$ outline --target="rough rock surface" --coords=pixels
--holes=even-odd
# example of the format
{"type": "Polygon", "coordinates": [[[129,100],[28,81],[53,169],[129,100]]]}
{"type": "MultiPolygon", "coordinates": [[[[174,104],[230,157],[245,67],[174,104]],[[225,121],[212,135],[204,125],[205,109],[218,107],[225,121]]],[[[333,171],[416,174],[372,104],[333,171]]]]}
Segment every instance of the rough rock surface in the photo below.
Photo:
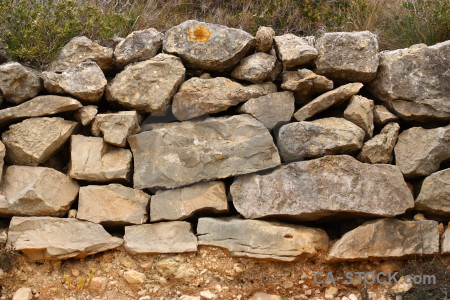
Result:
{"type": "Polygon", "coordinates": [[[275,31],[270,27],[266,27],[262,26],[258,28],[258,30],[255,35],[256,43],[256,51],[259,52],[268,52],[272,49],[273,43],[273,39],[275,36],[275,31]]]}
{"type": "Polygon", "coordinates": [[[315,74],[315,73],[307,69],[300,69],[296,71],[287,71],[283,73],[283,78],[281,86],[282,89],[287,90],[294,91],[295,93],[296,101],[301,104],[306,103],[310,101],[312,96],[328,91],[333,89],[334,83],[330,80],[323,76],[315,74]]]}
{"type": "Polygon", "coordinates": [[[7,161],[13,164],[21,165],[36,166],[46,161],[51,156],[57,152],[67,141],[77,127],[77,122],[69,121],[56,117],[51,118],[45,117],[42,118],[35,118],[27,119],[17,124],[11,125],[8,130],[2,134],[2,139],[7,149],[6,156],[7,161]]]}
{"type": "Polygon", "coordinates": [[[215,246],[227,249],[232,256],[260,258],[264,259],[282,261],[293,261],[302,256],[312,256],[328,249],[329,240],[327,235],[324,230],[301,226],[255,220],[246,220],[235,218],[200,218],[198,222],[197,231],[199,241],[199,245],[206,245],[215,246]]]}
{"type": "Polygon", "coordinates": [[[157,192],[151,199],[150,208],[150,218],[152,222],[164,220],[183,220],[191,217],[194,213],[207,211],[209,214],[214,213],[224,213],[228,212],[228,205],[226,193],[225,184],[221,182],[214,181],[212,182],[199,183],[188,187],[157,192]]]}
{"type": "Polygon", "coordinates": [[[180,57],[187,66],[192,69],[198,69],[214,71],[222,71],[229,70],[240,61],[255,44],[255,38],[248,33],[244,31],[220,25],[201,22],[194,20],[188,20],[168,30],[165,34],[163,44],[163,51],[167,53],[174,54],[180,57]]]}
{"type": "Polygon", "coordinates": [[[14,294],[12,298],[12,300],[30,300],[33,298],[33,294],[31,288],[23,287],[21,288],[19,288],[14,294]]]}
{"type": "MultiPolygon", "coordinates": [[[[0,174],[3,174],[4,160],[6,153],[6,148],[3,142],[0,141],[0,174]]],[[[0,176],[0,184],[2,181],[2,176],[0,176]]]]}
{"type": "Polygon", "coordinates": [[[190,223],[182,221],[173,221],[171,222],[164,222],[153,224],[148,224],[129,226],[125,226],[124,245],[126,250],[132,254],[155,253],[172,253],[193,252],[197,251],[197,237],[193,234],[190,223]]]}
{"type": "Polygon", "coordinates": [[[353,230],[348,232],[331,247],[329,254],[330,260],[355,260],[371,258],[393,258],[408,257],[418,255],[435,254],[439,252],[439,243],[438,222],[429,220],[417,221],[403,221],[395,219],[379,219],[367,222],[353,230]]]}
{"type": "Polygon", "coordinates": [[[450,40],[428,47],[424,44],[413,45],[409,48],[390,51],[384,51],[379,54],[380,60],[380,67],[376,78],[370,85],[371,92],[379,99],[387,102],[396,113],[403,119],[420,121],[439,120],[446,121],[450,120],[450,86],[448,83],[450,79],[450,74],[448,70],[450,63],[450,40]]]}
{"type": "Polygon", "coordinates": [[[297,66],[309,64],[317,57],[318,53],[314,46],[314,36],[303,37],[299,37],[295,35],[291,34],[285,34],[283,35],[274,37],[274,42],[278,57],[282,62],[285,69],[289,69],[297,66]]]}
{"type": "Polygon", "coordinates": [[[441,249],[441,253],[444,254],[450,254],[450,228],[447,228],[444,233],[442,241],[441,249]]]}
{"type": "Polygon", "coordinates": [[[287,123],[291,121],[295,108],[295,99],[292,92],[278,92],[256,98],[250,99],[241,106],[238,111],[242,113],[250,114],[253,116],[269,129],[271,129],[287,123]]]}
{"type": "Polygon", "coordinates": [[[294,115],[295,119],[299,121],[303,121],[308,119],[318,113],[323,111],[332,106],[340,104],[344,102],[354,95],[356,95],[363,86],[363,84],[359,83],[351,83],[344,85],[323,94],[319,96],[298,110],[294,115]]]}
{"type": "Polygon", "coordinates": [[[450,125],[446,125],[448,126],[431,129],[426,129],[419,127],[414,127],[406,130],[401,133],[398,138],[398,141],[394,149],[396,160],[396,164],[407,178],[426,176],[438,170],[441,163],[450,158],[450,125]]]}
{"type": "Polygon", "coordinates": [[[135,224],[142,224],[146,222],[148,218],[147,207],[149,203],[150,196],[140,190],[136,190],[119,184],[110,184],[105,186],[90,185],[81,187],[79,192],[78,209],[77,218],[89,221],[95,223],[99,223],[106,226],[111,226],[135,224]]]}
{"type": "Polygon", "coordinates": [[[311,122],[306,121],[290,123],[281,127],[278,133],[277,142],[281,157],[286,161],[301,160],[307,158],[314,158],[331,154],[351,154],[362,148],[364,137],[364,131],[359,127],[351,122],[341,118],[332,118],[319,119],[311,122]]]}
{"type": "Polygon", "coordinates": [[[315,62],[317,73],[332,78],[346,79],[347,81],[368,82],[375,78],[379,62],[378,53],[378,41],[376,35],[368,31],[362,31],[360,32],[342,32],[326,33],[316,40],[316,47],[318,51],[318,56],[315,62]]]}
{"type": "Polygon", "coordinates": [[[371,100],[359,95],[356,95],[351,97],[348,105],[344,112],[344,118],[352,122],[362,128],[366,134],[367,139],[368,138],[373,136],[374,124],[373,118],[374,102],[371,100]]]}
{"type": "Polygon", "coordinates": [[[12,248],[23,252],[30,260],[65,259],[74,257],[79,258],[118,247],[122,244],[123,240],[112,236],[104,230],[101,225],[79,220],[72,218],[38,217],[13,217],[10,224],[7,245],[12,248]]]}
{"type": "Polygon", "coordinates": [[[107,145],[101,137],[87,137],[80,135],[71,135],[71,158],[69,166],[69,176],[76,179],[97,182],[123,181],[130,179],[130,174],[132,155],[130,150],[107,145]]]}
{"type": "Polygon", "coordinates": [[[259,218],[269,216],[287,217],[291,219],[304,220],[316,220],[328,216],[344,217],[349,216],[381,216],[392,217],[403,213],[414,206],[413,196],[408,188],[398,167],[390,165],[378,165],[364,164],[347,155],[340,155],[336,156],[327,156],[309,161],[295,162],[282,166],[265,175],[251,174],[238,177],[231,186],[231,193],[235,207],[245,218],[259,218]]]}
{"type": "Polygon", "coordinates": [[[98,112],[98,107],[93,105],[87,105],[89,106],[84,106],[77,111],[75,112],[74,116],[75,120],[79,121],[83,126],[88,126],[94,119],[98,112]]]}
{"type": "Polygon", "coordinates": [[[185,78],[185,69],[180,59],[174,56],[165,54],[159,54],[149,60],[136,63],[127,67],[112,80],[107,87],[106,92],[106,97],[109,102],[112,102],[131,109],[141,110],[148,113],[159,114],[164,113],[169,105],[172,98],[185,78]]]}
{"type": "Polygon", "coordinates": [[[139,122],[140,124],[140,117],[136,111],[122,111],[115,113],[97,114],[92,124],[91,129],[91,133],[95,136],[102,136],[105,142],[113,145],[121,147],[125,147],[127,142],[127,137],[131,135],[136,134],[140,129],[139,122]]]}
{"type": "Polygon", "coordinates": [[[36,96],[43,88],[42,80],[38,72],[32,69],[23,66],[16,62],[11,62],[0,65],[0,94],[4,100],[15,104],[19,104],[27,100],[36,96]]]}
{"type": "Polygon", "coordinates": [[[371,139],[365,142],[358,156],[358,160],[366,163],[377,164],[390,164],[393,159],[393,151],[397,140],[400,127],[397,123],[389,123],[381,130],[380,134],[376,135],[371,139]]]}
{"type": "Polygon", "coordinates": [[[161,187],[174,188],[210,179],[225,178],[230,176],[249,173],[270,168],[280,164],[280,158],[269,131],[258,121],[247,114],[229,117],[209,118],[203,121],[189,121],[178,123],[170,123],[150,131],[140,133],[128,138],[129,143],[134,155],[134,187],[140,189],[161,187]]]}
{"type": "Polygon", "coordinates": [[[420,192],[416,200],[415,205],[416,210],[425,212],[436,215],[441,215],[445,217],[450,217],[450,168],[437,172],[436,172],[425,178],[422,185],[420,192]]]}
{"type": "Polygon", "coordinates": [[[375,125],[381,126],[386,124],[390,122],[393,122],[398,121],[399,118],[394,114],[389,111],[385,106],[381,105],[375,105],[373,113],[374,121],[375,125]]]}
{"type": "Polygon", "coordinates": [[[178,92],[173,98],[172,114],[179,120],[189,120],[203,115],[216,113],[227,110],[230,107],[253,98],[276,92],[276,86],[270,82],[245,86],[224,77],[218,77],[210,79],[204,79],[197,77],[193,77],[182,84],[178,92]]]}
{"type": "Polygon", "coordinates": [[[262,52],[258,52],[242,59],[239,63],[233,70],[230,76],[236,79],[248,81],[254,83],[260,83],[264,81],[271,80],[271,75],[275,67],[277,59],[276,57],[262,52]]]}

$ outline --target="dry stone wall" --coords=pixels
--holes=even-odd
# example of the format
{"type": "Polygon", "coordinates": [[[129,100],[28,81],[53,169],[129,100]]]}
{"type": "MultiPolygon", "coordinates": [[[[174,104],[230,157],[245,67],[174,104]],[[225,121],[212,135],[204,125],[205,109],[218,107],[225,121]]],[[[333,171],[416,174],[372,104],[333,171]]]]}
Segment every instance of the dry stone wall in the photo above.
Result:
{"type": "Polygon", "coordinates": [[[0,229],[9,233],[0,246],[20,250],[32,260],[61,259],[85,256],[122,246],[131,254],[196,252],[200,244],[221,247],[233,256],[285,261],[324,254],[331,261],[379,258],[404,258],[417,255],[448,254],[450,203],[450,41],[431,46],[415,45],[405,49],[379,52],[377,36],[370,32],[349,32],[327,33],[317,38],[288,34],[277,36],[271,28],[261,27],[255,37],[241,30],[190,20],[161,33],[154,29],[133,32],[113,47],[106,47],[85,37],[76,37],[67,44],[46,71],[33,70],[16,62],[0,64],[0,131],[0,165],[3,171],[0,186],[0,219],[10,227],[0,229]]]}

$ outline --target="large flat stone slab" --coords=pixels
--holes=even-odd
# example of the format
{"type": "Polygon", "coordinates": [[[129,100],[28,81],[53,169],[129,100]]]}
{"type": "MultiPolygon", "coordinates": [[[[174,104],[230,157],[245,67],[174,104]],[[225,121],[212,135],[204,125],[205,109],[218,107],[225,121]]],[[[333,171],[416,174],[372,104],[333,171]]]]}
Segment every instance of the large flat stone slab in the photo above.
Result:
{"type": "Polygon", "coordinates": [[[416,199],[415,206],[415,210],[421,211],[429,213],[433,215],[438,215],[446,217],[450,217],[450,168],[440,171],[436,172],[425,178],[422,184],[420,192],[416,199]]]}

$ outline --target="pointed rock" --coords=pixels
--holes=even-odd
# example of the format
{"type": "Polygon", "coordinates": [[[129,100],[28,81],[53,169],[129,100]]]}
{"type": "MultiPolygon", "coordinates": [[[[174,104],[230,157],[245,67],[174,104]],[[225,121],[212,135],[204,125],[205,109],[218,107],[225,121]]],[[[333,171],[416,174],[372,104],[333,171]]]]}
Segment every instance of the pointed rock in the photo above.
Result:
{"type": "Polygon", "coordinates": [[[291,34],[287,34],[280,36],[275,36],[274,39],[275,48],[277,52],[278,57],[282,62],[285,70],[298,66],[302,65],[306,65],[310,63],[317,57],[318,53],[314,46],[314,42],[315,38],[313,36],[301,37],[291,34]]]}
{"type": "Polygon", "coordinates": [[[282,89],[287,90],[294,91],[295,93],[296,101],[301,104],[306,103],[310,101],[312,96],[328,91],[333,89],[334,83],[330,80],[323,76],[315,74],[315,73],[307,69],[300,69],[296,71],[287,71],[283,73],[283,82],[281,86],[282,89]]]}
{"type": "Polygon", "coordinates": [[[121,111],[116,113],[98,114],[93,121],[91,129],[91,133],[95,136],[102,136],[105,142],[115,146],[124,147],[126,146],[128,136],[138,133],[140,129],[139,123],[141,118],[136,111],[121,111]]]}
{"type": "Polygon", "coordinates": [[[277,57],[261,52],[256,53],[242,59],[238,65],[232,70],[231,77],[236,79],[248,81],[254,83],[260,83],[264,81],[269,81],[272,73],[276,65],[277,57]]]}
{"type": "Polygon", "coordinates": [[[374,102],[371,100],[359,95],[355,95],[350,98],[349,103],[347,107],[344,112],[344,118],[352,122],[362,128],[366,134],[366,138],[371,138],[373,135],[374,126],[373,119],[374,102]]]}
{"type": "Polygon", "coordinates": [[[393,151],[396,144],[400,127],[397,123],[389,123],[381,130],[380,134],[375,136],[364,144],[358,156],[358,160],[366,163],[377,164],[390,164],[393,159],[393,151]]]}
{"type": "Polygon", "coordinates": [[[98,112],[98,107],[93,105],[89,105],[81,108],[77,111],[75,112],[74,116],[75,120],[79,121],[83,126],[88,126],[94,119],[98,112]]]}
{"type": "Polygon", "coordinates": [[[389,111],[385,106],[381,105],[375,105],[373,113],[374,121],[375,125],[381,126],[386,124],[390,122],[393,122],[398,121],[399,118],[394,114],[389,111]]]}
{"type": "Polygon", "coordinates": [[[436,172],[425,178],[422,185],[420,192],[416,200],[415,205],[415,210],[429,213],[433,215],[438,215],[446,217],[450,217],[450,168],[437,172],[436,172]]]}
{"type": "Polygon", "coordinates": [[[11,62],[0,65],[0,94],[4,100],[14,104],[19,104],[27,100],[36,96],[39,92],[43,90],[43,84],[39,73],[32,69],[23,66],[16,62],[11,62]]]}

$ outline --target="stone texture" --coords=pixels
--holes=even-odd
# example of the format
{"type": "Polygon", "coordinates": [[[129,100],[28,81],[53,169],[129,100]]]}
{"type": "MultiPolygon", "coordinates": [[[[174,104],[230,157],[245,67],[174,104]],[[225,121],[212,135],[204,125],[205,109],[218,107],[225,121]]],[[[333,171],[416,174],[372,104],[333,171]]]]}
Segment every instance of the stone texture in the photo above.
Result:
{"type": "Polygon", "coordinates": [[[318,51],[318,56],[315,61],[316,71],[319,74],[334,78],[344,79],[348,81],[368,82],[375,78],[379,62],[378,53],[378,41],[376,35],[368,31],[363,31],[359,32],[342,32],[326,33],[316,40],[316,47],[318,51]]]}
{"type": "Polygon", "coordinates": [[[214,181],[212,182],[199,183],[188,187],[157,192],[151,199],[150,208],[150,218],[152,222],[166,220],[183,220],[188,218],[198,212],[208,212],[208,214],[217,213],[224,213],[228,212],[228,205],[225,184],[221,182],[214,181]]]}
{"type": "Polygon", "coordinates": [[[134,134],[138,133],[140,129],[139,123],[141,118],[136,111],[122,111],[115,113],[97,114],[92,124],[91,129],[91,133],[95,136],[102,136],[105,142],[113,145],[121,147],[125,147],[127,142],[127,137],[134,134]]]}
{"type": "Polygon", "coordinates": [[[6,147],[6,160],[13,164],[21,165],[36,166],[44,162],[54,154],[59,151],[69,138],[77,127],[77,122],[69,121],[56,117],[51,118],[45,117],[40,118],[35,118],[27,119],[17,124],[11,125],[8,130],[2,134],[2,139],[6,147]]]}
{"type": "Polygon", "coordinates": [[[231,193],[234,205],[238,212],[247,218],[257,218],[275,216],[308,221],[330,216],[342,218],[360,216],[381,216],[392,217],[403,213],[414,206],[413,196],[408,188],[398,167],[391,165],[374,165],[362,163],[347,155],[338,155],[336,156],[327,156],[309,161],[295,162],[282,166],[269,173],[263,175],[251,174],[237,177],[231,187],[231,193]]]}
{"type": "Polygon", "coordinates": [[[180,59],[174,56],[165,54],[159,54],[149,60],[139,62],[129,66],[115,77],[109,84],[106,91],[106,97],[109,102],[116,103],[127,108],[144,111],[148,113],[159,114],[163,114],[167,109],[173,96],[177,91],[185,77],[185,69],[180,59]]]}
{"type": "Polygon", "coordinates": [[[277,58],[274,56],[262,52],[258,52],[242,59],[239,63],[233,70],[230,76],[236,79],[248,81],[254,83],[260,83],[264,81],[269,81],[274,68],[276,64],[277,58]]]}
{"type": "Polygon", "coordinates": [[[436,172],[425,178],[422,185],[420,192],[416,200],[415,205],[415,210],[429,213],[433,215],[440,215],[446,217],[450,217],[450,168],[437,172],[436,172]]]}
{"type": "Polygon", "coordinates": [[[130,174],[132,155],[130,150],[107,145],[101,137],[87,137],[80,135],[72,135],[71,140],[71,158],[69,166],[69,176],[76,179],[97,182],[123,181],[130,179],[130,174]]]}
{"type": "Polygon", "coordinates": [[[298,66],[302,65],[306,65],[310,63],[317,57],[318,53],[314,46],[314,36],[303,37],[299,37],[295,35],[291,34],[284,34],[283,36],[274,36],[274,42],[278,57],[282,62],[285,69],[289,69],[298,66]]]}
{"type": "Polygon", "coordinates": [[[39,260],[77,258],[82,258],[89,255],[115,248],[121,245],[124,240],[112,236],[104,230],[101,225],[79,220],[72,218],[38,217],[13,217],[10,224],[8,238],[8,246],[16,250],[22,251],[29,259],[34,261],[39,260]]]}
{"type": "Polygon", "coordinates": [[[393,122],[398,121],[399,118],[394,114],[389,111],[385,106],[381,105],[375,105],[373,113],[374,121],[375,125],[381,126],[386,124],[390,122],[393,122]]]}
{"type": "Polygon", "coordinates": [[[256,98],[250,99],[241,106],[238,111],[242,113],[250,114],[253,116],[269,129],[271,129],[287,123],[291,120],[295,109],[295,99],[292,92],[278,92],[256,98]]]}
{"type": "Polygon", "coordinates": [[[317,255],[319,252],[326,251],[328,247],[329,241],[327,234],[323,230],[301,226],[256,220],[245,220],[231,217],[233,218],[200,218],[198,222],[197,231],[199,245],[204,245],[215,246],[227,249],[232,256],[243,257],[248,257],[280,261],[293,261],[300,257],[317,255]]]}
{"type": "Polygon", "coordinates": [[[247,114],[229,117],[209,118],[203,121],[189,121],[178,123],[170,123],[150,131],[145,132],[129,137],[128,141],[134,154],[134,187],[139,189],[163,187],[168,188],[174,188],[202,181],[249,173],[270,168],[280,164],[279,154],[267,129],[258,121],[247,114]]]}
{"type": "Polygon", "coordinates": [[[303,121],[308,119],[318,113],[323,111],[332,106],[341,104],[347,100],[354,95],[356,95],[363,86],[363,84],[359,83],[351,83],[344,85],[323,94],[319,96],[298,110],[294,115],[295,119],[299,121],[303,121]]]}
{"type": "Polygon", "coordinates": [[[268,52],[272,49],[273,43],[273,39],[275,36],[275,31],[270,27],[266,27],[262,26],[258,28],[258,29],[255,36],[256,42],[256,51],[259,52],[268,52]]]}
{"type": "Polygon", "coordinates": [[[444,233],[442,240],[441,249],[441,253],[444,254],[450,254],[450,228],[447,228],[444,233]]]}
{"type": "Polygon", "coordinates": [[[377,164],[390,164],[393,160],[393,151],[397,140],[400,127],[397,123],[389,123],[383,128],[379,134],[375,136],[371,139],[365,142],[358,156],[358,160],[366,163],[377,164]]]}
{"type": "Polygon", "coordinates": [[[172,114],[179,120],[189,120],[203,115],[216,113],[227,110],[230,107],[253,98],[276,92],[276,86],[270,82],[248,86],[244,86],[225,77],[218,77],[210,79],[204,79],[197,77],[193,77],[182,84],[178,92],[173,98],[172,114]]]}
{"type": "Polygon", "coordinates": [[[245,31],[220,25],[201,22],[194,20],[188,20],[166,31],[163,43],[163,52],[178,55],[190,69],[198,69],[214,71],[222,71],[229,70],[240,61],[255,44],[255,38],[245,31]]]}
{"type": "Polygon", "coordinates": [[[84,126],[88,126],[94,119],[98,112],[98,107],[93,105],[87,105],[89,106],[84,106],[74,113],[74,118],[84,126]]]}
{"type": "Polygon", "coordinates": [[[174,221],[170,222],[166,222],[151,224],[129,226],[125,227],[124,244],[126,251],[132,254],[155,253],[172,253],[193,252],[197,252],[197,238],[192,232],[190,223],[182,221],[174,221]]]}
{"type": "Polygon", "coordinates": [[[102,98],[107,81],[100,67],[94,62],[90,60],[87,60],[67,69],[61,73],[51,72],[43,72],[42,75],[45,87],[48,92],[56,94],[68,94],[80,100],[92,103],[98,102],[102,98]]]}
{"type": "Polygon", "coordinates": [[[419,127],[414,127],[406,130],[401,133],[398,138],[398,141],[394,149],[396,160],[396,164],[407,178],[411,178],[430,175],[432,173],[438,170],[441,163],[442,162],[450,158],[450,125],[446,125],[448,126],[431,129],[426,129],[419,127]]]}
{"type": "Polygon", "coordinates": [[[33,297],[32,291],[30,288],[22,287],[15,292],[12,298],[12,300],[31,300],[33,297]]]}
{"type": "Polygon", "coordinates": [[[380,60],[380,66],[376,78],[370,85],[370,91],[379,99],[385,101],[402,119],[426,122],[432,120],[450,121],[450,86],[448,83],[450,79],[450,74],[448,70],[450,65],[450,41],[446,41],[429,47],[424,44],[413,45],[409,48],[390,51],[384,51],[379,54],[380,60]]]}
{"type": "Polygon", "coordinates": [[[362,128],[366,134],[366,138],[369,138],[373,136],[374,126],[373,116],[374,106],[374,102],[371,100],[359,95],[356,95],[351,97],[348,105],[344,112],[344,118],[352,122],[362,128]]]}
{"type": "MultiPolygon", "coordinates": [[[[0,141],[0,174],[3,174],[4,160],[6,153],[6,148],[3,142],[0,141]]],[[[0,184],[2,181],[2,176],[0,176],[0,184]]]]}
{"type": "Polygon", "coordinates": [[[283,298],[279,297],[281,296],[275,295],[259,292],[258,292],[254,294],[248,299],[251,300],[280,300],[283,298]]]}
{"type": "Polygon", "coordinates": [[[280,154],[284,161],[302,160],[308,158],[315,158],[331,154],[351,154],[362,148],[364,137],[364,131],[359,127],[351,122],[341,118],[332,118],[319,119],[311,122],[304,121],[290,123],[281,127],[278,133],[277,140],[277,144],[280,154]]]}
{"type": "Polygon", "coordinates": [[[287,90],[294,91],[296,100],[299,104],[304,104],[310,101],[313,96],[333,89],[334,83],[330,80],[323,76],[315,74],[315,73],[307,69],[300,69],[296,71],[287,71],[283,73],[281,88],[287,90]]]}
{"type": "Polygon", "coordinates": [[[127,65],[131,63],[148,60],[154,57],[162,47],[162,42],[163,34],[154,29],[155,28],[144,29],[146,30],[135,31],[130,34],[123,40],[116,45],[114,52],[114,64],[118,67],[123,69],[127,65]]]}
{"type": "Polygon", "coordinates": [[[133,270],[128,270],[123,273],[123,276],[128,283],[131,284],[143,284],[146,280],[146,275],[143,273],[133,270]]]}
{"type": "Polygon", "coordinates": [[[43,84],[39,73],[16,62],[11,62],[0,65],[0,94],[4,100],[14,104],[19,104],[27,100],[36,96],[39,92],[43,90],[43,84]]]}
{"type": "Polygon", "coordinates": [[[372,258],[397,258],[410,257],[418,255],[429,255],[439,253],[439,245],[438,222],[429,220],[419,221],[402,221],[395,219],[379,219],[367,222],[353,230],[348,232],[332,246],[329,252],[329,256],[330,260],[356,260],[372,258]]]}

